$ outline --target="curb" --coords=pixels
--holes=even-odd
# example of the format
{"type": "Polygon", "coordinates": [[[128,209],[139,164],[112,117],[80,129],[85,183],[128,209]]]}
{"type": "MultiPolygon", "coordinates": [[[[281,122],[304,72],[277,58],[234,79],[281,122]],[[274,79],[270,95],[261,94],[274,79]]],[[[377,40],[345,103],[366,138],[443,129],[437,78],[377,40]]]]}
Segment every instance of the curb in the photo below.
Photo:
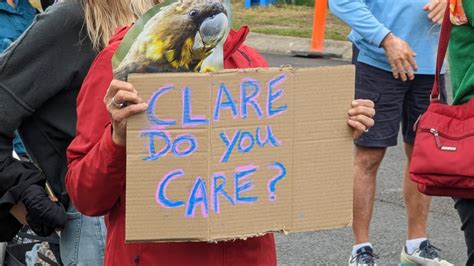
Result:
{"type": "MultiPolygon", "coordinates": [[[[291,54],[292,51],[311,51],[311,39],[307,38],[294,37],[271,35],[250,32],[245,43],[261,52],[265,52],[287,54],[291,54]]],[[[343,41],[325,40],[324,45],[324,52],[338,55],[343,59],[352,60],[352,44],[347,41],[343,41]]]]}

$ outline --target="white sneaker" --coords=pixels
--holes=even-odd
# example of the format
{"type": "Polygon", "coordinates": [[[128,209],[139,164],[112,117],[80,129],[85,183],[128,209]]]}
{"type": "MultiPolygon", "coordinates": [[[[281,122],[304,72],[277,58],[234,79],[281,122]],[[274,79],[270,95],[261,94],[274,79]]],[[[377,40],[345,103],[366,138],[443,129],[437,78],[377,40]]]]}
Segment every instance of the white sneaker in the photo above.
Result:
{"type": "Polygon", "coordinates": [[[350,256],[348,265],[351,266],[377,266],[377,265],[375,261],[379,257],[373,253],[373,249],[369,246],[364,246],[357,250],[356,254],[354,256],[350,256]]]}
{"type": "Polygon", "coordinates": [[[429,240],[425,240],[420,244],[419,248],[414,251],[413,254],[408,254],[405,246],[402,250],[400,257],[400,265],[406,266],[407,265],[417,265],[440,266],[452,266],[454,265],[445,260],[439,258],[439,253],[440,249],[432,245],[429,240]]]}

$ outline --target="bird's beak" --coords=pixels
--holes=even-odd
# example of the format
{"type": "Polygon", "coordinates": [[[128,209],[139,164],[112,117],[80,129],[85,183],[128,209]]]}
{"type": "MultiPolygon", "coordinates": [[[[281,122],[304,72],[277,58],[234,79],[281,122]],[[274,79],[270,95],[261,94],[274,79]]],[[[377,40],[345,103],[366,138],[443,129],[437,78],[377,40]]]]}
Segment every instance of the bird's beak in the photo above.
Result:
{"type": "Polygon", "coordinates": [[[228,18],[224,13],[220,13],[207,18],[204,20],[199,29],[195,37],[195,40],[193,48],[195,49],[206,48],[213,48],[221,41],[225,34],[227,30],[228,24],[228,18]]]}

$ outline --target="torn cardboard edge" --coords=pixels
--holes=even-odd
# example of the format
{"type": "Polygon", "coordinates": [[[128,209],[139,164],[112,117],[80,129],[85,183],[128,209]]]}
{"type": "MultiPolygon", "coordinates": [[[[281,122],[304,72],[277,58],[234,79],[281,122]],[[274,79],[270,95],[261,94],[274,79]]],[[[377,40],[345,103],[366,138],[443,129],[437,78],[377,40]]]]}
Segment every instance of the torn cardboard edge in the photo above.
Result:
{"type": "MultiPolygon", "coordinates": [[[[179,243],[186,242],[205,242],[213,244],[221,242],[229,242],[241,240],[246,240],[251,238],[260,237],[264,236],[268,234],[273,234],[280,233],[286,236],[290,234],[297,233],[302,233],[307,231],[296,232],[294,231],[289,231],[285,229],[279,230],[273,230],[259,233],[244,235],[240,235],[233,238],[226,237],[220,238],[215,238],[204,241],[201,239],[185,239],[187,238],[179,239],[171,239],[149,240],[145,241],[137,240],[126,240],[125,243],[164,243],[175,242],[179,243]]],[[[320,228],[313,230],[318,232],[342,228],[347,227],[352,227],[352,219],[348,224],[343,224],[338,226],[334,226],[325,228],[320,228]]],[[[310,231],[312,230],[307,230],[310,231]]]]}
{"type": "MultiPolygon", "coordinates": [[[[214,73],[181,73],[135,74],[129,78],[143,99],[147,99],[164,84],[175,84],[176,91],[160,103],[156,116],[176,119],[177,124],[164,130],[171,136],[197,129],[179,127],[183,117],[176,116],[184,103],[178,91],[186,85],[191,88],[193,95],[193,113],[207,115],[210,124],[202,129],[204,139],[209,143],[203,152],[208,154],[206,162],[195,161],[197,157],[178,158],[168,157],[146,164],[138,155],[146,156],[146,141],[138,136],[141,129],[150,128],[150,123],[143,114],[130,118],[127,136],[127,195],[126,236],[127,242],[164,242],[205,241],[212,242],[248,238],[272,232],[293,232],[312,231],[342,227],[350,224],[352,220],[352,176],[353,148],[351,135],[346,120],[354,90],[354,66],[339,66],[298,69],[289,67],[227,70],[214,73]],[[280,201],[273,204],[260,202],[244,206],[222,206],[221,214],[211,213],[211,187],[215,171],[229,173],[246,163],[262,166],[277,160],[283,161],[287,169],[286,183],[278,183],[280,192],[284,194],[278,196],[280,201]],[[218,121],[218,126],[214,126],[211,120],[215,104],[218,82],[230,83],[231,97],[239,99],[238,85],[243,78],[257,79],[265,89],[270,79],[282,72],[292,75],[280,86],[284,91],[277,104],[286,103],[289,107],[287,112],[277,119],[260,119],[250,116],[245,120],[226,117],[218,121]],[[292,142],[283,148],[258,151],[258,155],[234,154],[234,161],[227,166],[216,160],[221,152],[217,132],[238,128],[245,129],[249,127],[271,125],[278,129],[275,136],[289,136],[292,142]],[[156,202],[150,201],[150,196],[156,194],[156,184],[172,167],[185,169],[185,175],[175,182],[173,189],[165,193],[168,198],[184,200],[193,185],[195,176],[202,176],[209,195],[206,199],[208,206],[207,216],[190,218],[175,209],[161,208],[156,202]],[[246,227],[237,217],[250,217],[255,220],[246,227]],[[209,167],[197,167],[205,162],[209,167]],[[289,122],[292,129],[284,129],[289,122]]],[[[268,180],[254,180],[255,191],[262,200],[266,197],[264,187],[268,180]]],[[[257,101],[261,105],[271,92],[261,92],[257,101]]],[[[227,183],[229,191],[236,190],[237,185],[227,183]]],[[[265,176],[269,173],[265,168],[261,175],[265,176]]]]}

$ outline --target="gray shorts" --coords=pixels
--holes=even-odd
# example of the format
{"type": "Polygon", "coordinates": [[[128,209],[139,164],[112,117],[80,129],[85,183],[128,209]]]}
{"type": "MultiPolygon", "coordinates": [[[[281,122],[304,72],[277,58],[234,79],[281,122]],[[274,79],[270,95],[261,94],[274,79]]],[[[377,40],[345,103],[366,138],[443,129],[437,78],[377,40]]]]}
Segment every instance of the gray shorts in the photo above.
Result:
{"type": "MultiPolygon", "coordinates": [[[[397,145],[398,134],[401,123],[404,142],[410,144],[414,143],[415,136],[414,125],[420,115],[424,113],[429,105],[430,99],[430,95],[434,81],[434,75],[424,75],[416,74],[414,80],[404,82],[400,80],[394,79],[392,73],[360,62],[356,62],[356,72],[355,99],[369,99],[375,102],[375,106],[376,114],[374,118],[375,124],[368,132],[363,134],[359,139],[355,141],[356,145],[364,147],[376,147],[383,148],[397,145]]],[[[440,76],[442,96],[442,102],[446,101],[445,81],[444,74],[440,76]]]]}

